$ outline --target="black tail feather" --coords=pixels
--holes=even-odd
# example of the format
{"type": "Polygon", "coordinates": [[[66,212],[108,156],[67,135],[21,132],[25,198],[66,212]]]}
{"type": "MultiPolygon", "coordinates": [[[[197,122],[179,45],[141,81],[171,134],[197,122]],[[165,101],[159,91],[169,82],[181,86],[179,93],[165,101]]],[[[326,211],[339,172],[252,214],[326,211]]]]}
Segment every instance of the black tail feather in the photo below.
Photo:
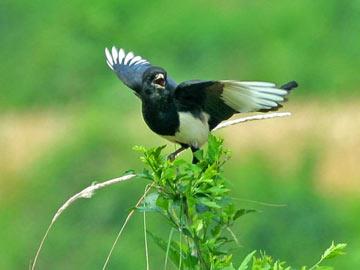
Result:
{"type": "Polygon", "coordinates": [[[295,81],[291,81],[281,86],[280,88],[285,90],[289,91],[297,87],[298,87],[298,83],[295,81]]]}

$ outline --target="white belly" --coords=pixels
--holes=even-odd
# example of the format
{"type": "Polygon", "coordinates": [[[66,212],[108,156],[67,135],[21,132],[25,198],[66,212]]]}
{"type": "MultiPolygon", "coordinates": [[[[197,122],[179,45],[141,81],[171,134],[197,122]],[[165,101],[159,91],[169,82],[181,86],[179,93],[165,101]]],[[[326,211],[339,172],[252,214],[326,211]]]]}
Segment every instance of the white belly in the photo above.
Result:
{"type": "Polygon", "coordinates": [[[203,113],[202,120],[194,117],[191,113],[185,112],[179,112],[179,119],[180,123],[179,130],[175,134],[175,136],[162,136],[165,138],[173,142],[175,142],[187,144],[196,148],[199,148],[208,141],[209,129],[208,123],[209,115],[203,113]]]}

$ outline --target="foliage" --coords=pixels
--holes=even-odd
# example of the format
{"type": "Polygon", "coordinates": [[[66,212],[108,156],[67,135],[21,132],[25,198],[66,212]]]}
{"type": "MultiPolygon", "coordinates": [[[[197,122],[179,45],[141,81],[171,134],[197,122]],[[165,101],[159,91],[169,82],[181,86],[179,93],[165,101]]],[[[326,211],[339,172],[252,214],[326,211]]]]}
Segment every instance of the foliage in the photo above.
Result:
{"type": "MultiPolygon", "coordinates": [[[[171,227],[180,234],[180,241],[169,238],[168,242],[148,231],[150,236],[167,255],[178,269],[222,269],[235,270],[233,259],[229,243],[237,240],[233,234],[229,235],[228,231],[237,219],[256,210],[250,209],[237,209],[229,194],[230,190],[227,185],[222,173],[223,165],[229,157],[228,153],[223,147],[221,139],[210,135],[207,151],[201,150],[195,153],[200,162],[196,164],[191,164],[182,159],[177,159],[173,162],[166,159],[162,154],[164,146],[148,149],[138,147],[134,148],[143,153],[142,161],[150,168],[143,171],[142,177],[151,181],[154,192],[148,194],[143,203],[137,210],[143,212],[155,212],[163,216],[171,227]]],[[[258,257],[255,250],[247,255],[237,270],[247,270],[252,261],[251,270],[288,270],[292,269],[281,261],[276,261],[262,252],[258,257]]],[[[308,270],[325,269],[319,265],[325,260],[342,254],[346,244],[333,245],[325,251],[318,263],[308,270]]],[[[309,269],[303,266],[302,270],[309,269]]]]}
{"type": "MultiPolygon", "coordinates": [[[[292,270],[292,267],[286,265],[286,262],[277,260],[275,261],[269,256],[264,253],[260,254],[257,258],[255,255],[256,251],[251,252],[244,260],[238,269],[239,270],[246,270],[252,257],[253,260],[252,270],[292,270]]],[[[330,247],[323,253],[320,260],[315,264],[309,268],[305,266],[301,267],[301,270],[316,270],[314,269],[323,270],[330,270],[334,268],[330,267],[321,265],[324,261],[344,254],[344,250],[347,245],[342,243],[335,245],[333,242],[330,247]]]]}

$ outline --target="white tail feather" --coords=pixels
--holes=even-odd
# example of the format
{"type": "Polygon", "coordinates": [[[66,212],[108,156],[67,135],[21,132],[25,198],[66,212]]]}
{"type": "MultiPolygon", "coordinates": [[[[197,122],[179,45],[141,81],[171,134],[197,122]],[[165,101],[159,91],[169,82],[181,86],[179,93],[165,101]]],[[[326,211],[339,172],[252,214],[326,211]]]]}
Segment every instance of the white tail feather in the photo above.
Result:
{"type": "Polygon", "coordinates": [[[260,87],[275,87],[276,85],[274,83],[266,82],[249,81],[248,81],[240,81],[242,82],[237,82],[243,85],[249,86],[260,87]]]}
{"type": "Polygon", "coordinates": [[[275,84],[266,82],[245,82],[231,81],[221,81],[224,85],[222,96],[222,98],[226,104],[235,110],[239,112],[247,112],[256,111],[264,109],[269,109],[278,107],[280,103],[284,101],[284,97],[289,93],[287,91],[282,89],[276,88],[275,84]]]}

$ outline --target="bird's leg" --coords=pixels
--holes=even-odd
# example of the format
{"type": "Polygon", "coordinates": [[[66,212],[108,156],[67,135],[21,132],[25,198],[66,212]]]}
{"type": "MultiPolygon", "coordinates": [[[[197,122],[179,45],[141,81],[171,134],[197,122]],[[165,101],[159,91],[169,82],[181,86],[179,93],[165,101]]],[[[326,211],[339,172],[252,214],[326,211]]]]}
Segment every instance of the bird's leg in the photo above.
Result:
{"type": "Polygon", "coordinates": [[[172,153],[167,156],[168,160],[173,161],[174,161],[177,156],[178,155],[189,147],[188,145],[181,144],[181,147],[172,153]]]}
{"type": "Polygon", "coordinates": [[[191,148],[193,155],[192,163],[195,164],[196,164],[200,161],[195,157],[194,153],[200,149],[192,146],[191,148]]]}

